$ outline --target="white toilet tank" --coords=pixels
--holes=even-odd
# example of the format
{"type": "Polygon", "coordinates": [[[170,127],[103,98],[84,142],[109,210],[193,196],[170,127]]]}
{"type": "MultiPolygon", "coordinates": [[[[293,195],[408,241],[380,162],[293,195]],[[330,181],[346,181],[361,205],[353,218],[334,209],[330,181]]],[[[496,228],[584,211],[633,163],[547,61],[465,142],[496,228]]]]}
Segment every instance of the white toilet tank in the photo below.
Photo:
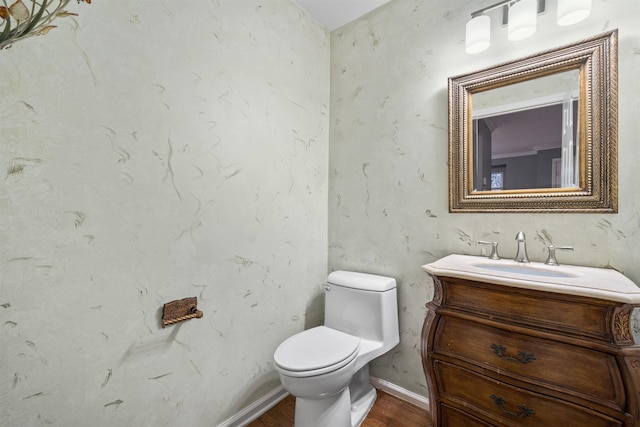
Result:
{"type": "Polygon", "coordinates": [[[399,342],[398,311],[397,304],[396,281],[392,278],[363,273],[344,271],[336,271],[329,274],[327,281],[325,296],[325,326],[364,339],[383,343],[381,350],[387,351],[399,342]]]}

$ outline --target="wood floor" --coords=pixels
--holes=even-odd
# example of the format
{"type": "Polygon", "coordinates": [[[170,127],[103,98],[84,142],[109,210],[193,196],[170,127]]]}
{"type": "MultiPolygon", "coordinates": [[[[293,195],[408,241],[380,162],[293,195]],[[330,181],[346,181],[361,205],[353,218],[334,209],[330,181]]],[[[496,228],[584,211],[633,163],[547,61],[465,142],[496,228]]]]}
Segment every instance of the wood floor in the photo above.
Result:
{"type": "MultiPolygon", "coordinates": [[[[405,402],[379,390],[377,390],[378,395],[375,403],[369,414],[363,423],[361,427],[431,427],[430,414],[425,410],[405,402]]],[[[251,423],[246,427],[293,427],[295,405],[295,397],[289,396],[273,408],[251,423]]]]}

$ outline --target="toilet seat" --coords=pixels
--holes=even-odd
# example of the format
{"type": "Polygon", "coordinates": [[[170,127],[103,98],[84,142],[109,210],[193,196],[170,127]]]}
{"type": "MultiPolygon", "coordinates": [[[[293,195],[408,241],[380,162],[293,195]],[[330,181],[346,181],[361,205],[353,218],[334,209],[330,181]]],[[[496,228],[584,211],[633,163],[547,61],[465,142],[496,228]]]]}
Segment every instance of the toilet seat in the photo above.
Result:
{"type": "Polygon", "coordinates": [[[290,376],[301,377],[319,375],[337,370],[348,364],[356,358],[360,347],[360,338],[323,326],[319,326],[296,334],[284,341],[275,351],[274,360],[280,371],[290,376]]]}

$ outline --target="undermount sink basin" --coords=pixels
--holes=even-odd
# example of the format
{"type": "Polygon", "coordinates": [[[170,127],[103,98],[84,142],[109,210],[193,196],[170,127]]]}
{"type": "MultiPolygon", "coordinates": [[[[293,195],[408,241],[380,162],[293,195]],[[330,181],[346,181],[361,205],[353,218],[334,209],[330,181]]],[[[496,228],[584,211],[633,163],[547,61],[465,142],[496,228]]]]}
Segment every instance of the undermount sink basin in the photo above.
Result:
{"type": "Polygon", "coordinates": [[[522,288],[542,290],[552,292],[599,298],[628,303],[640,303],[640,287],[615,269],[587,267],[570,265],[550,266],[540,262],[520,263],[509,259],[491,260],[485,257],[453,254],[423,266],[424,271],[434,276],[450,277],[522,288]]]}
{"type": "Polygon", "coordinates": [[[475,267],[492,271],[522,275],[545,277],[567,278],[572,277],[576,277],[575,275],[567,271],[563,271],[561,267],[556,266],[542,267],[536,264],[533,265],[517,263],[513,260],[513,265],[485,264],[483,263],[473,264],[475,267]]]}

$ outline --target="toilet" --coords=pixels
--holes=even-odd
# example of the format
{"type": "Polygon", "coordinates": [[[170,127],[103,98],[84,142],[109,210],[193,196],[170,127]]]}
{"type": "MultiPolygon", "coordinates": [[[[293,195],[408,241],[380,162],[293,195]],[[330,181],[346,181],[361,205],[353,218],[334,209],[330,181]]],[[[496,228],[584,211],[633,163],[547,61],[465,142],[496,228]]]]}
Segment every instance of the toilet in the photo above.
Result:
{"type": "Polygon", "coordinates": [[[336,271],[329,274],[325,288],[325,325],[303,331],[287,339],[279,345],[274,354],[275,366],[284,388],[296,398],[294,427],[356,427],[362,423],[376,399],[376,391],[369,382],[369,361],[389,351],[399,343],[399,335],[396,281],[392,278],[363,273],[344,271],[336,271]]]}

